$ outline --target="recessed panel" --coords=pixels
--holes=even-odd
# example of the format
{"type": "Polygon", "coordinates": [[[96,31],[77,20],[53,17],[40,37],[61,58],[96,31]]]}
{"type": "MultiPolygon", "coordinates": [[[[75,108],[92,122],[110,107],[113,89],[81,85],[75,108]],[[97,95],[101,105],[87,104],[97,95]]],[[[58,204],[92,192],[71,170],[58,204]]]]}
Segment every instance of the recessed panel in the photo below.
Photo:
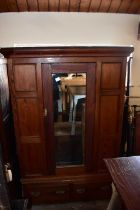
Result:
{"type": "Polygon", "coordinates": [[[116,89],[120,88],[121,80],[121,63],[104,63],[102,64],[101,79],[101,88],[104,89],[116,89]]]}
{"type": "Polygon", "coordinates": [[[43,153],[43,149],[41,144],[22,144],[21,147],[21,152],[22,166],[24,169],[23,174],[25,174],[25,176],[31,175],[36,176],[34,175],[39,176],[42,174],[43,170],[44,158],[43,153]]]}
{"type": "Polygon", "coordinates": [[[101,96],[100,101],[100,134],[106,135],[104,134],[108,133],[106,134],[111,135],[117,132],[118,125],[119,109],[119,96],[101,96]]]}
{"type": "Polygon", "coordinates": [[[39,114],[38,103],[36,99],[29,98],[24,99],[25,98],[21,99],[17,99],[17,104],[19,120],[20,135],[23,136],[39,136],[40,132],[39,119],[39,114]]]}
{"type": "Polygon", "coordinates": [[[105,136],[101,138],[100,145],[100,154],[102,157],[103,158],[113,157],[115,153],[115,152],[116,136],[112,135],[113,136],[105,136]]]}
{"type": "Polygon", "coordinates": [[[35,65],[25,65],[21,64],[23,65],[15,65],[14,68],[14,73],[15,89],[17,91],[35,91],[36,89],[36,72],[35,65]]]}
{"type": "Polygon", "coordinates": [[[100,154],[98,158],[99,158],[98,161],[98,168],[102,170],[105,169],[106,169],[104,161],[105,158],[111,158],[115,157],[115,147],[116,141],[115,137],[112,136],[111,138],[107,139],[109,138],[105,139],[107,138],[100,138],[99,154],[100,154]],[[110,141],[108,140],[110,139],[110,141]]]}

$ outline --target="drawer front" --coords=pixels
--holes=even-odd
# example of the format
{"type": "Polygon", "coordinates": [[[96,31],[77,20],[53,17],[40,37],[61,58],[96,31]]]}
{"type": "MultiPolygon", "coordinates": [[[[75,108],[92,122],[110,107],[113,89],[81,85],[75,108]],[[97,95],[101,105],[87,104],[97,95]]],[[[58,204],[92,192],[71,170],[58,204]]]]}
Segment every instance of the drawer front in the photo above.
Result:
{"type": "Polygon", "coordinates": [[[24,196],[30,198],[33,204],[42,203],[48,203],[61,202],[65,202],[69,200],[69,187],[67,185],[55,186],[51,187],[53,186],[37,185],[27,185],[29,186],[24,185],[23,188],[23,192],[24,196]]]}
{"type": "Polygon", "coordinates": [[[84,199],[85,200],[87,196],[87,190],[88,192],[87,185],[81,184],[72,184],[71,189],[71,200],[83,200],[84,199]]]}
{"type": "Polygon", "coordinates": [[[93,200],[98,199],[109,198],[111,195],[111,188],[109,184],[100,185],[96,185],[91,183],[90,184],[86,184],[82,183],[84,184],[73,184],[71,188],[71,200],[93,200]]]}
{"type": "Polygon", "coordinates": [[[88,191],[88,196],[91,200],[100,199],[110,198],[111,194],[111,188],[110,184],[103,184],[105,185],[93,186],[89,186],[88,191]]]}

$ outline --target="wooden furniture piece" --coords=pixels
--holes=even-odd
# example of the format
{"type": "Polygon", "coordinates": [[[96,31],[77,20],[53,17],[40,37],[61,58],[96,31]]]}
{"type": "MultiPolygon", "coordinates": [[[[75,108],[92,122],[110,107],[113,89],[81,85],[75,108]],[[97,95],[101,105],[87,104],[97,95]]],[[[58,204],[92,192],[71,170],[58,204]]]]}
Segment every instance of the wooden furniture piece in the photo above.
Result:
{"type": "Polygon", "coordinates": [[[138,156],[131,156],[133,157],[114,158],[109,159],[105,159],[105,162],[108,169],[110,173],[114,184],[127,210],[139,210],[140,206],[140,198],[139,200],[140,192],[140,178],[139,174],[140,168],[140,157],[138,156]]]}
{"type": "Polygon", "coordinates": [[[125,77],[127,57],[133,51],[133,47],[64,47],[56,48],[17,48],[1,49],[1,51],[8,59],[8,71],[10,86],[10,91],[12,102],[17,143],[18,154],[20,169],[23,194],[28,197],[32,197],[33,203],[52,202],[63,202],[73,200],[87,200],[107,197],[110,193],[110,178],[104,165],[103,158],[114,157],[119,155],[121,137],[122,117],[124,101],[125,77]],[[86,98],[85,107],[84,144],[83,155],[84,159],[82,164],[76,165],[62,166],[56,164],[56,136],[54,136],[53,107],[53,97],[52,74],[60,73],[86,73],[86,98]]]}

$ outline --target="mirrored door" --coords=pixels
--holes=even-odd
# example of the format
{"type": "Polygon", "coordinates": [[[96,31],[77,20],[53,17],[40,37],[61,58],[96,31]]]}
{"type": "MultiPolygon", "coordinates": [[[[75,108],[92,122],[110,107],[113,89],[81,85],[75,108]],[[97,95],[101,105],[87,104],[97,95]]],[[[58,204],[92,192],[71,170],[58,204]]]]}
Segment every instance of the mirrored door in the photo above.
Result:
{"type": "Polygon", "coordinates": [[[46,119],[46,123],[45,127],[47,132],[46,135],[48,136],[47,140],[51,146],[51,151],[48,151],[54,162],[56,168],[62,168],[77,166],[83,166],[87,165],[87,159],[89,156],[87,146],[88,142],[90,142],[90,146],[92,146],[93,138],[94,123],[95,95],[95,65],[79,64],[53,64],[44,66],[44,72],[43,84],[45,92],[44,97],[44,103],[47,108],[48,115],[46,119]],[[89,91],[91,84],[93,90],[89,91]],[[90,109],[87,108],[90,106],[90,109]]]}
{"type": "Polygon", "coordinates": [[[85,145],[84,141],[85,131],[85,119],[86,105],[85,107],[86,101],[86,73],[79,73],[60,73],[52,74],[53,94],[53,119],[54,137],[56,144],[56,166],[80,165],[84,164],[84,149],[85,145]]]}

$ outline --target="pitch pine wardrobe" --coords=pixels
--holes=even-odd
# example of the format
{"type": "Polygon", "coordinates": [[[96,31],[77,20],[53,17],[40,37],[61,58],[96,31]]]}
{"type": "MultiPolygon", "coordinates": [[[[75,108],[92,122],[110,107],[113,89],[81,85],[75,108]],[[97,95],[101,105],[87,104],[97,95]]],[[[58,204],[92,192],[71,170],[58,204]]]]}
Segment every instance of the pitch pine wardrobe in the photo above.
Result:
{"type": "Polygon", "coordinates": [[[104,198],[110,194],[110,178],[105,167],[103,159],[119,156],[121,137],[122,123],[125,89],[125,81],[127,58],[134,49],[130,47],[54,47],[52,48],[4,48],[0,50],[8,60],[8,73],[11,99],[16,137],[16,141],[22,187],[23,195],[32,198],[33,203],[53,202],[63,202],[76,200],[104,198]]]}

